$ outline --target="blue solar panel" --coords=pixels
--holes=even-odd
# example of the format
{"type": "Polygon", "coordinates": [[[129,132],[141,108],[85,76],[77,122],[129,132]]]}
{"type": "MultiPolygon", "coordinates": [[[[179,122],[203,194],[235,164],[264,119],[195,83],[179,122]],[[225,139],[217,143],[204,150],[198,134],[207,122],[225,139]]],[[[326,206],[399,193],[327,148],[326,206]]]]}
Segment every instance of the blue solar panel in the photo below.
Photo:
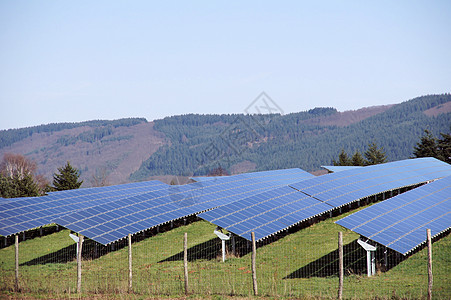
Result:
{"type": "Polygon", "coordinates": [[[297,182],[303,178],[313,176],[299,169],[291,170],[284,172],[274,172],[251,176],[244,174],[232,176],[217,177],[208,181],[178,186],[170,186],[166,189],[112,202],[98,207],[91,208],[86,212],[97,211],[90,216],[81,216],[76,213],[53,220],[58,224],[75,231],[102,244],[108,244],[122,238],[126,237],[128,233],[134,234],[147,229],[206,210],[236,201],[247,197],[252,194],[297,182]]]}
{"type": "Polygon", "coordinates": [[[333,207],[297,191],[287,186],[280,188],[261,193],[233,203],[199,214],[198,216],[227,230],[241,236],[246,239],[251,240],[251,232],[255,233],[256,241],[276,233],[300,222],[333,209],[333,207]]]}
{"type": "Polygon", "coordinates": [[[451,228],[451,176],[448,176],[376,204],[337,221],[336,223],[360,234],[385,246],[403,254],[407,254],[426,241],[426,229],[430,229],[433,237],[451,228]]]}
{"type": "Polygon", "coordinates": [[[198,177],[192,177],[191,179],[197,182],[202,182],[210,180],[215,178],[219,176],[200,176],[198,177]]]}
{"type": "Polygon", "coordinates": [[[264,171],[256,172],[244,173],[235,175],[227,176],[219,176],[197,177],[192,177],[192,179],[198,182],[202,182],[207,181],[212,179],[225,178],[223,177],[232,178],[238,178],[242,177],[249,178],[259,178],[267,176],[285,176],[289,177],[295,174],[298,176],[305,175],[302,177],[306,179],[311,178],[315,177],[315,176],[301,169],[297,168],[293,168],[291,169],[284,169],[264,171]]]}
{"type": "Polygon", "coordinates": [[[356,168],[360,168],[360,166],[320,166],[323,168],[331,172],[335,172],[334,173],[347,170],[356,168]]]}
{"type": "Polygon", "coordinates": [[[451,165],[434,158],[417,158],[388,163],[377,165],[351,169],[318,177],[290,185],[294,188],[333,206],[338,207],[360,199],[394,189],[426,182],[435,179],[446,176],[451,175],[451,165]]]}
{"type": "Polygon", "coordinates": [[[48,224],[53,223],[52,219],[65,214],[95,206],[132,195],[148,192],[150,190],[166,188],[168,185],[158,181],[145,182],[125,184],[112,187],[104,187],[63,191],[59,192],[55,192],[47,196],[28,198],[23,198],[6,203],[0,205],[0,234],[6,236],[17,233],[48,224]]]}

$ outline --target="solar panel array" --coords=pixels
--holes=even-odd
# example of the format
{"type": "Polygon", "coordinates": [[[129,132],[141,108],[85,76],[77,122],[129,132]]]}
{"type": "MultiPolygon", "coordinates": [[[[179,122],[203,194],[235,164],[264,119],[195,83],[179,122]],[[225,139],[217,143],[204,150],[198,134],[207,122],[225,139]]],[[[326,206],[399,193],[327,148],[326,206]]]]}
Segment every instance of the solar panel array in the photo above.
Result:
{"type": "Polygon", "coordinates": [[[25,198],[5,203],[0,203],[0,233],[5,236],[52,223],[56,223],[103,244],[108,244],[132,234],[175,220],[199,213],[201,217],[249,240],[250,232],[254,231],[258,240],[278,232],[305,220],[366,197],[393,189],[426,182],[445,176],[451,175],[451,165],[432,158],[420,158],[346,170],[322,176],[316,177],[300,169],[293,169],[248,173],[238,175],[213,177],[191,184],[179,186],[170,186],[157,181],[90,189],[81,189],[52,193],[48,196],[35,198],[25,198]]]}
{"type": "Polygon", "coordinates": [[[216,207],[246,198],[250,195],[293,183],[314,176],[300,169],[288,169],[283,171],[265,172],[260,172],[251,175],[247,174],[219,177],[202,182],[179,186],[170,186],[165,189],[111,202],[106,205],[99,206],[56,219],[56,223],[79,233],[102,244],[108,244],[132,234],[178,219],[183,218],[216,207]]]}
{"type": "Polygon", "coordinates": [[[250,240],[250,232],[254,231],[257,240],[267,237],[305,220],[360,199],[389,190],[421,183],[447,175],[451,175],[451,166],[441,161],[431,158],[421,158],[351,169],[304,180],[288,187],[275,190],[270,192],[252,196],[248,198],[198,215],[202,218],[225,229],[250,240]]]}
{"type": "Polygon", "coordinates": [[[336,223],[398,252],[403,254],[407,254],[422,244],[426,242],[426,229],[431,229],[431,235],[435,236],[451,228],[451,175],[444,178],[422,186],[369,207],[346,217],[336,222],[336,223]]]}
{"type": "Polygon", "coordinates": [[[159,181],[149,181],[145,182],[132,183],[113,186],[81,189],[62,191],[50,193],[48,196],[37,197],[21,198],[15,200],[0,204],[0,235],[7,236],[38,227],[53,223],[53,219],[62,215],[113,201],[119,198],[128,197],[131,195],[143,193],[156,189],[166,188],[167,185],[159,181]]]}
{"type": "Polygon", "coordinates": [[[290,185],[294,188],[321,201],[325,202],[335,207],[339,207],[360,199],[386,191],[425,182],[446,176],[451,175],[451,166],[445,162],[432,158],[417,158],[358,168],[348,170],[329,174],[290,185]]]}

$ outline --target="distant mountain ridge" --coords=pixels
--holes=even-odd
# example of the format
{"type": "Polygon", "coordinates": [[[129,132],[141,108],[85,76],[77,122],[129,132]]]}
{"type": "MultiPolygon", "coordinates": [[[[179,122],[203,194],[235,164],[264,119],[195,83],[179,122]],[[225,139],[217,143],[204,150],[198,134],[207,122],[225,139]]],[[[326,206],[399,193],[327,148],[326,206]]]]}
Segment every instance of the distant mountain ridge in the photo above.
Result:
{"type": "Polygon", "coordinates": [[[422,96],[399,104],[369,107],[353,111],[339,112],[333,108],[316,108],[308,111],[283,115],[272,115],[254,116],[238,114],[226,115],[199,115],[193,114],[169,117],[151,122],[143,118],[132,118],[109,121],[101,120],[76,123],[60,123],[0,131],[0,155],[10,152],[23,154],[37,162],[39,172],[51,180],[53,173],[68,160],[82,172],[85,187],[94,184],[94,178],[105,177],[108,184],[115,184],[164,176],[167,181],[172,175],[204,175],[219,165],[232,173],[283,168],[299,167],[309,171],[317,170],[321,165],[330,164],[342,148],[349,153],[358,150],[363,152],[367,144],[374,141],[385,149],[389,160],[405,159],[412,155],[413,148],[426,128],[436,136],[441,132],[449,132],[451,121],[451,94],[422,96]]]}

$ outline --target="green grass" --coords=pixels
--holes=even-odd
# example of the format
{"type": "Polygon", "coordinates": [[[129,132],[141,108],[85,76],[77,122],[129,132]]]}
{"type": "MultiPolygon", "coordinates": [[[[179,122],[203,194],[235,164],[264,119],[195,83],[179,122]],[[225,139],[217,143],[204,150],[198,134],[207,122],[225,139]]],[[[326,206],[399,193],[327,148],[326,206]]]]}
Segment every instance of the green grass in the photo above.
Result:
{"type": "MultiPolygon", "coordinates": [[[[252,296],[252,278],[249,253],[239,257],[230,257],[225,263],[221,263],[217,240],[213,232],[215,226],[203,221],[199,221],[154,236],[133,244],[133,294],[128,294],[128,247],[114,251],[95,259],[83,261],[82,284],[83,294],[88,297],[109,297],[141,299],[149,296],[168,298],[183,296],[183,261],[174,258],[179,258],[183,247],[183,233],[188,232],[188,245],[191,255],[194,251],[192,247],[202,244],[202,248],[197,259],[193,259],[188,263],[190,288],[192,292],[192,298],[201,297],[214,299],[232,296],[247,297],[252,296]],[[213,258],[208,258],[208,254],[213,254],[213,258]]],[[[337,238],[339,230],[343,232],[344,244],[349,244],[357,239],[358,235],[333,223],[340,216],[323,221],[291,234],[257,249],[257,272],[259,295],[275,298],[337,298],[338,279],[336,275],[286,279],[285,277],[308,265],[330,254],[337,249],[337,238]]],[[[14,294],[14,245],[0,250],[0,295],[9,296],[26,295],[30,297],[45,298],[49,297],[64,298],[74,294],[76,287],[76,262],[73,256],[74,242],[68,236],[69,232],[65,230],[50,235],[20,242],[19,264],[41,261],[59,261],[59,263],[20,265],[20,286],[23,294],[14,294]]],[[[427,285],[427,251],[423,249],[386,272],[379,272],[376,276],[369,278],[361,274],[352,274],[345,277],[344,288],[344,299],[372,299],[376,298],[411,299],[425,298],[427,285]]],[[[451,299],[451,283],[448,274],[451,263],[451,238],[449,234],[435,243],[433,249],[434,271],[434,297],[438,299],[451,299]]],[[[318,264],[315,268],[330,268],[328,264],[318,264]]]]}

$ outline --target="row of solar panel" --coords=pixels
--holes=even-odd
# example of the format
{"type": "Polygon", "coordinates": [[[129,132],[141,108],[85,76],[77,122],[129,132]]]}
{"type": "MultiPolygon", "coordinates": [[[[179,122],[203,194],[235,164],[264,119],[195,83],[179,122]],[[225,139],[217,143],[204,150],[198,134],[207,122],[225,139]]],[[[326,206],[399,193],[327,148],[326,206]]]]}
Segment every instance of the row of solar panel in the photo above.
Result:
{"type": "Polygon", "coordinates": [[[8,202],[0,205],[0,234],[6,236],[24,231],[52,223],[54,219],[65,214],[95,206],[105,204],[124,197],[130,197],[131,195],[145,193],[150,190],[165,189],[168,185],[158,181],[149,181],[151,182],[125,184],[117,186],[113,189],[109,187],[103,187],[86,189],[88,192],[83,189],[79,189],[79,196],[72,190],[52,193],[51,195],[39,197],[25,198],[8,202]]]}
{"type": "Polygon", "coordinates": [[[254,232],[257,240],[264,238],[305,220],[360,199],[376,194],[410,185],[415,185],[439,178],[451,174],[451,166],[433,158],[420,158],[358,168],[354,168],[305,180],[284,188],[281,188],[232,203],[198,215],[200,217],[245,238],[250,240],[250,232],[254,232]]]}
{"type": "Polygon", "coordinates": [[[312,175],[299,169],[290,169],[285,172],[260,172],[254,176],[240,175],[216,178],[207,181],[181,186],[174,186],[164,190],[145,194],[127,199],[118,200],[114,204],[118,209],[103,206],[90,209],[86,211],[90,216],[84,216],[80,213],[69,215],[56,219],[55,222],[103,244],[107,244],[126,237],[128,233],[135,233],[206,210],[247,197],[247,195],[285,185],[307,178],[311,179],[312,175]],[[133,203],[128,206],[127,202],[133,203]]]}
{"type": "MultiPolygon", "coordinates": [[[[205,183],[196,183],[180,186],[169,186],[157,181],[134,183],[109,187],[73,190],[54,193],[48,196],[36,198],[22,199],[10,206],[0,205],[0,235],[9,235],[51,223],[57,220],[64,226],[70,219],[88,223],[78,226],[73,223],[73,230],[78,231],[82,228],[91,227],[95,224],[101,226],[106,221],[116,220],[120,217],[124,217],[126,222],[135,223],[146,220],[143,215],[135,215],[134,219],[129,219],[130,206],[135,204],[133,212],[145,212],[154,217],[154,222],[162,223],[196,213],[230,201],[234,201],[234,197],[248,193],[298,181],[304,178],[314,177],[301,169],[289,169],[285,170],[259,172],[251,175],[247,174],[217,178],[205,183]],[[108,213],[107,219],[98,218],[93,221],[88,219],[86,214],[91,207],[97,216],[108,213]],[[66,219],[57,219],[64,215],[68,215],[66,219]],[[166,212],[163,216],[161,212],[166,212]]],[[[139,227],[139,231],[158,225],[151,222],[149,227],[143,228],[139,227]]],[[[117,227],[108,227],[109,231],[117,227]]]]}
{"type": "Polygon", "coordinates": [[[426,229],[430,229],[433,237],[451,228],[451,176],[446,177],[399,195],[380,203],[374,205],[348,216],[336,222],[338,224],[403,254],[407,254],[426,241],[426,229]]]}

